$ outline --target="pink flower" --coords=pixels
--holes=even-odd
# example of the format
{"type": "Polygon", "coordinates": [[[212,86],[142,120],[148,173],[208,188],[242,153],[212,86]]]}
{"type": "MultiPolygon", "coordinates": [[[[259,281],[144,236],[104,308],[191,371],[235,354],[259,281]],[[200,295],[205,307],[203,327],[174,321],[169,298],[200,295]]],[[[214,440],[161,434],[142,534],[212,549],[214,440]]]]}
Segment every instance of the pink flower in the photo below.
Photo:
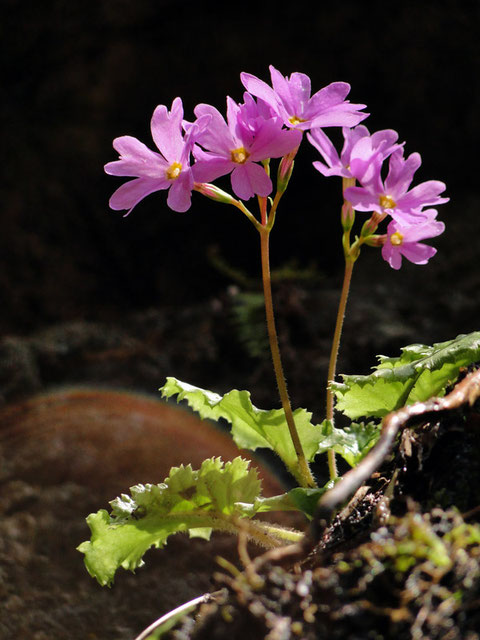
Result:
{"type": "Polygon", "coordinates": [[[294,72],[289,78],[284,76],[271,65],[270,68],[272,87],[253,75],[246,73],[241,73],[241,80],[246,89],[252,94],[266,103],[278,114],[287,127],[302,130],[318,127],[333,126],[355,126],[369,115],[357,112],[366,106],[361,104],[351,104],[345,99],[350,90],[350,85],[343,82],[334,82],[311,96],[311,82],[309,77],[302,73],[294,72]]]}
{"type": "Polygon", "coordinates": [[[444,191],[446,187],[443,182],[433,180],[421,183],[412,189],[408,190],[415,172],[422,162],[419,153],[413,153],[405,159],[403,155],[403,148],[394,151],[390,157],[389,171],[384,183],[381,176],[382,160],[381,154],[374,154],[367,163],[364,158],[356,158],[351,161],[350,171],[360,181],[362,186],[349,187],[345,192],[345,196],[357,211],[375,211],[381,214],[387,213],[400,224],[408,225],[425,219],[425,213],[421,210],[428,205],[437,205],[447,202],[449,198],[440,197],[440,193],[444,191]]]}
{"type": "Polygon", "coordinates": [[[256,105],[251,96],[247,96],[245,104],[240,106],[227,96],[227,122],[217,109],[207,104],[200,104],[193,110],[199,119],[209,116],[210,120],[209,124],[197,137],[197,142],[203,149],[196,145],[193,152],[197,162],[193,168],[194,180],[201,183],[209,182],[223,175],[231,173],[231,182],[234,193],[244,201],[255,195],[266,196],[270,194],[273,188],[272,183],[263,166],[256,163],[269,159],[283,156],[297,147],[301,140],[301,132],[283,130],[281,120],[276,117],[266,117],[265,108],[256,105]]]}
{"type": "MultiPolygon", "coordinates": [[[[246,91],[243,95],[244,103],[238,105],[237,120],[239,126],[242,126],[253,135],[257,134],[263,126],[266,120],[275,119],[279,120],[278,116],[268,104],[261,100],[255,100],[255,98],[246,91]]],[[[282,127],[282,122],[277,126],[282,127]]]]}
{"type": "Polygon", "coordinates": [[[387,157],[396,149],[400,147],[396,142],[398,135],[394,130],[384,130],[376,132],[370,135],[368,130],[363,124],[352,128],[343,127],[344,144],[340,156],[326,134],[319,128],[313,129],[307,135],[308,140],[323,156],[325,163],[317,161],[312,164],[321,173],[326,176],[334,175],[349,178],[363,176],[364,172],[360,170],[361,166],[359,161],[363,160],[365,165],[370,164],[373,156],[377,153],[383,160],[387,157]],[[358,176],[353,176],[351,172],[351,164],[355,159],[358,176]]]}
{"type": "Polygon", "coordinates": [[[401,266],[402,260],[402,256],[413,263],[422,265],[427,263],[429,259],[436,254],[436,249],[428,245],[423,244],[419,241],[434,237],[439,235],[444,232],[445,227],[444,223],[434,220],[438,212],[432,208],[422,213],[426,216],[426,221],[411,225],[403,225],[393,219],[388,226],[386,239],[382,249],[382,257],[389,263],[391,267],[398,270],[401,266]]]}
{"type": "Polygon", "coordinates": [[[189,209],[194,180],[190,164],[190,153],[196,137],[208,123],[210,117],[200,118],[183,138],[182,131],[183,107],[181,99],[177,98],[173,101],[170,113],[163,104],[156,107],[151,122],[152,137],[160,153],[153,151],[134,137],[124,136],[114,139],[113,146],[120,156],[119,160],[105,164],[105,172],[110,175],[136,177],[119,187],[110,198],[110,207],[115,210],[128,210],[126,215],[145,197],[151,193],[161,190],[169,190],[167,204],[174,211],[183,212],[189,209]]]}

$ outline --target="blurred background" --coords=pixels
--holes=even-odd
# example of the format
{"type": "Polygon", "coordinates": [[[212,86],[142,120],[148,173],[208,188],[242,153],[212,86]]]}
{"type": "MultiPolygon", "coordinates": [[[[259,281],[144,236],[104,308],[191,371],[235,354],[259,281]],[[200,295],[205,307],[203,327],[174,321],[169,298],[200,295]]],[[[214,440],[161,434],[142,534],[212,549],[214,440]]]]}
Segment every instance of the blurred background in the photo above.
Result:
{"type": "MultiPolygon", "coordinates": [[[[475,196],[478,180],[474,155],[478,139],[479,2],[365,2],[322,3],[285,12],[271,3],[247,3],[231,8],[214,3],[170,2],[163,0],[46,0],[39,2],[5,0],[2,22],[2,42],[9,62],[3,76],[4,96],[0,108],[4,124],[0,248],[0,334],[26,336],[62,322],[119,322],[147,310],[185,310],[233,293],[259,274],[258,239],[239,211],[194,195],[192,209],[183,215],[168,210],[164,193],[150,195],[126,218],[108,208],[108,198],[124,180],[104,175],[103,164],[118,157],[112,148],[112,138],[129,133],[152,146],[149,124],[154,107],[182,96],[187,118],[192,118],[194,105],[205,101],[224,111],[226,95],[242,100],[241,70],[250,72],[269,82],[269,63],[286,75],[299,70],[311,76],[313,91],[337,80],[351,83],[350,101],[367,104],[369,130],[393,127],[406,142],[406,152],[419,151],[424,159],[415,181],[435,179],[446,181],[450,204],[440,207],[439,217],[448,225],[444,235],[433,241],[440,251],[427,268],[407,264],[395,273],[374,250],[366,248],[356,270],[349,327],[356,340],[375,340],[375,332],[392,339],[395,348],[408,341],[439,341],[476,328],[477,316],[479,215],[475,196]]],[[[303,294],[292,304],[292,289],[277,292],[304,316],[320,314],[303,338],[306,346],[331,332],[342,267],[339,220],[339,181],[323,179],[311,166],[317,152],[304,143],[288,192],[283,200],[272,239],[272,268],[299,273],[303,294]]]]}

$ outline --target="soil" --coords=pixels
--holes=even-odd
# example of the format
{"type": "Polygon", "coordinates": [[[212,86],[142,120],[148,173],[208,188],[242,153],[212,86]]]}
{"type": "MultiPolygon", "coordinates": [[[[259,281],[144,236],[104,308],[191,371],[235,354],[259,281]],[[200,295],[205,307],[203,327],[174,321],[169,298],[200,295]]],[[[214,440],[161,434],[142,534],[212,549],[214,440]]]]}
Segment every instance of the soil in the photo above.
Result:
{"type": "MultiPolygon", "coordinates": [[[[216,638],[232,637],[273,638],[402,638],[419,637],[476,639],[474,605],[479,595],[479,545],[459,536],[463,517],[452,506],[469,515],[468,525],[478,520],[479,472],[478,412],[472,407],[424,425],[420,434],[410,424],[401,443],[412,442],[408,455],[403,444],[368,484],[369,492],[348,516],[335,521],[304,561],[284,567],[267,564],[257,571],[264,584],[260,590],[221,571],[215,559],[219,555],[240,566],[236,540],[216,535],[211,543],[176,536],[163,551],[150,551],[136,576],[120,570],[111,589],[100,587],[86,572],[76,546],[90,535],[83,518],[138,481],[161,481],[172,459],[172,450],[186,448],[181,429],[200,428],[213,456],[226,446],[221,433],[169,405],[165,410],[174,412],[162,425],[157,407],[153,423],[135,439],[130,433],[149,406],[164,406],[145,390],[159,387],[168,373],[207,386],[221,392],[239,384],[235,377],[244,376],[258,406],[276,407],[267,354],[252,356],[240,333],[231,341],[238,292],[231,289],[207,303],[186,308],[130,314],[121,324],[76,322],[61,325],[27,336],[6,336],[0,343],[4,405],[0,441],[1,501],[0,596],[2,600],[1,637],[7,639],[131,639],[163,613],[204,592],[227,587],[224,602],[203,613],[201,625],[188,620],[173,637],[216,638]],[[450,569],[438,568],[422,547],[409,569],[397,570],[395,552],[385,553],[388,543],[399,546],[416,529],[443,540],[450,569]],[[59,421],[58,405],[80,395],[89,398],[88,429],[80,424],[85,414],[72,404],[59,421]],[[172,427],[181,431],[166,444],[158,445],[172,427]],[[131,440],[119,439],[119,421],[131,440]],[[388,486],[391,500],[387,506],[382,498],[388,486]],[[48,399],[54,397],[57,408],[53,411],[48,399]],[[102,396],[102,408],[93,405],[102,396]],[[232,374],[232,361],[239,364],[232,374]]],[[[306,383],[299,395],[315,397],[314,386],[326,363],[318,359],[327,339],[314,325],[326,312],[324,300],[335,302],[335,291],[319,293],[299,283],[283,282],[276,290],[286,367],[292,377],[306,383]]],[[[354,334],[343,342],[356,358],[370,359],[371,342],[354,334]]],[[[393,339],[380,320],[376,337],[380,351],[388,352],[393,339]]],[[[320,483],[325,480],[326,466],[320,462],[314,470],[320,483]]],[[[389,305],[382,309],[388,327],[389,305]]],[[[322,400],[317,399],[316,414],[322,411],[322,400]]],[[[253,558],[261,550],[248,548],[253,558]]],[[[276,481],[265,471],[273,488],[276,481]]]]}
{"type": "Polygon", "coordinates": [[[293,563],[265,562],[256,561],[258,568],[237,577],[217,575],[217,584],[225,590],[213,604],[205,605],[196,618],[187,617],[166,637],[199,639],[234,637],[305,639],[333,638],[339,640],[400,638],[407,640],[418,638],[462,640],[479,638],[480,552],[479,504],[480,470],[480,415],[477,407],[445,415],[439,420],[423,420],[421,426],[406,428],[392,458],[367,483],[361,499],[353,501],[336,516],[331,525],[317,533],[314,549],[293,563]]]}

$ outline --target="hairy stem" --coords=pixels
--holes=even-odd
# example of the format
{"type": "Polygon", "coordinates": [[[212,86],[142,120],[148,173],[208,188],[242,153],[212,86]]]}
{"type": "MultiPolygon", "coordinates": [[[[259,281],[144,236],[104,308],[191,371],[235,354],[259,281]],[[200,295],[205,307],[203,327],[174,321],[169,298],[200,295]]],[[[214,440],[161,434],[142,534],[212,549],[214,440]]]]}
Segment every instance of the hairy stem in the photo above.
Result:
{"type": "MultiPolygon", "coordinates": [[[[353,269],[354,261],[346,258],[344,277],[336,320],[336,324],[333,338],[330,356],[327,380],[326,419],[333,423],[334,417],[334,395],[330,385],[334,381],[336,374],[336,368],[343,325],[353,269]]],[[[338,477],[334,450],[328,450],[328,462],[330,477],[332,479],[338,477]]]]}
{"type": "Polygon", "coordinates": [[[280,397],[289,431],[298,460],[298,471],[295,475],[302,487],[315,487],[316,485],[310,470],[298,435],[288,394],[279,347],[273,308],[269,254],[269,242],[270,228],[263,226],[260,230],[261,248],[262,276],[268,334],[275,374],[280,397]]]}
{"type": "Polygon", "coordinates": [[[237,532],[242,531],[251,540],[261,546],[268,548],[273,548],[294,542],[300,542],[304,537],[304,533],[293,529],[289,529],[276,525],[262,521],[249,519],[232,517],[231,520],[236,528],[237,532]]]}

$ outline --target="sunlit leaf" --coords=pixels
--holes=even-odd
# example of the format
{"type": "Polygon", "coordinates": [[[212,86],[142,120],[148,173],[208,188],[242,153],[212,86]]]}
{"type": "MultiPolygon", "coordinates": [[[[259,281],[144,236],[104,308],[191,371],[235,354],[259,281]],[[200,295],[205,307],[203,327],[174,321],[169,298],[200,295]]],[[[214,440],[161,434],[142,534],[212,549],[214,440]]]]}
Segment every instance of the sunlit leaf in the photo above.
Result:
{"type": "Polygon", "coordinates": [[[431,346],[416,344],[403,348],[401,356],[392,358],[379,355],[379,363],[371,375],[343,375],[343,383],[331,383],[337,399],[336,408],[352,419],[356,419],[363,416],[374,417],[382,417],[388,413],[405,405],[443,395],[447,386],[455,382],[462,367],[466,367],[480,360],[480,331],[465,335],[461,335],[453,340],[435,344],[431,346]]]}
{"type": "MultiPolygon", "coordinates": [[[[239,449],[248,449],[253,451],[260,447],[274,450],[297,480],[299,476],[297,457],[282,409],[266,410],[259,409],[252,404],[249,391],[233,390],[223,396],[188,384],[171,377],[169,377],[161,390],[164,397],[170,398],[176,395],[178,401],[184,400],[204,419],[218,420],[222,418],[232,425],[232,436],[239,449]]],[[[293,414],[301,443],[307,460],[312,461],[318,451],[318,445],[323,436],[322,426],[311,424],[311,413],[303,409],[297,409],[293,414]]]]}
{"type": "MultiPolygon", "coordinates": [[[[194,537],[209,539],[212,529],[238,534],[239,519],[252,517],[258,512],[299,509],[287,496],[278,496],[269,503],[260,495],[260,481],[255,469],[249,467],[250,462],[239,457],[230,462],[223,463],[219,457],[205,460],[199,470],[193,470],[190,465],[172,468],[164,483],[132,486],[129,495],[123,494],[111,502],[112,510],[110,514],[103,509],[88,516],[87,522],[91,530],[91,539],[81,544],[77,549],[85,555],[84,561],[89,572],[102,585],[110,585],[119,567],[133,571],[143,565],[143,556],[150,547],[162,548],[170,535],[185,532],[194,537]]],[[[302,534],[259,522],[255,522],[255,532],[269,536],[276,541],[288,541],[302,534]]],[[[248,530],[248,534],[255,539],[255,534],[248,530]]]]}

